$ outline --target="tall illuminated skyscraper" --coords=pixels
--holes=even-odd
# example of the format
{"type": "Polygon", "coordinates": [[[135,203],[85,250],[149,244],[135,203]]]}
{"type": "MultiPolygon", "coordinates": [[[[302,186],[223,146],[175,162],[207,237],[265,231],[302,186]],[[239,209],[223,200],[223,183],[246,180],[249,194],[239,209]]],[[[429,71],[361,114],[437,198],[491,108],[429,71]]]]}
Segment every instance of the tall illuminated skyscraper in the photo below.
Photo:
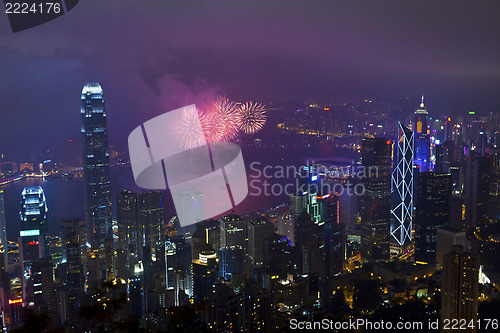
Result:
{"type": "Polygon", "coordinates": [[[274,233],[274,225],[265,218],[256,217],[251,219],[248,224],[248,246],[249,258],[251,263],[254,268],[263,266],[264,239],[270,235],[274,233]]]}
{"type": "Polygon", "coordinates": [[[414,183],[413,174],[413,159],[414,155],[413,150],[413,132],[400,122],[399,122],[397,150],[397,164],[392,173],[391,189],[392,195],[391,224],[390,232],[391,236],[391,241],[395,241],[401,246],[411,241],[413,208],[413,187],[414,183]]]}
{"type": "Polygon", "coordinates": [[[392,158],[392,142],[384,138],[366,138],[362,140],[361,154],[362,164],[365,170],[366,176],[363,180],[365,188],[365,192],[360,199],[361,227],[361,258],[365,261],[376,261],[380,260],[384,261],[389,259],[389,245],[391,198],[391,180],[392,158]]]}
{"type": "Polygon", "coordinates": [[[22,279],[23,297],[25,301],[28,301],[32,295],[27,295],[27,283],[32,283],[32,266],[34,261],[42,257],[47,237],[47,206],[43,189],[39,186],[23,188],[22,195],[20,216],[21,220],[21,228],[19,240],[20,255],[22,268],[22,279]]]}
{"type": "Polygon", "coordinates": [[[163,198],[161,192],[155,191],[139,193],[139,194],[126,190],[118,194],[117,201],[118,232],[119,236],[119,249],[124,252],[128,258],[127,267],[133,268],[136,263],[141,260],[152,260],[152,253],[156,259],[157,254],[157,250],[160,246],[160,229],[163,222],[163,198]],[[145,254],[144,247],[149,247],[149,252],[145,254]]]}
{"type": "MultiPolygon", "coordinates": [[[[40,235],[44,238],[46,238],[48,231],[47,214],[48,210],[45,197],[44,192],[41,186],[25,187],[21,193],[22,195],[21,208],[20,215],[22,223],[21,224],[22,230],[39,230],[40,235]]],[[[43,245],[45,246],[45,250],[48,250],[48,243],[43,245]]]]}
{"type": "Polygon", "coordinates": [[[176,246],[174,242],[167,240],[165,244],[165,254],[166,276],[166,281],[165,286],[168,291],[173,291],[175,288],[175,264],[176,246]]]}
{"type": "Polygon", "coordinates": [[[138,263],[138,261],[142,259],[142,245],[140,241],[141,240],[137,206],[137,194],[129,191],[123,191],[117,195],[117,216],[118,224],[119,248],[124,252],[127,259],[124,264],[129,273],[120,272],[121,276],[126,276],[130,273],[133,273],[134,265],[138,263]]]}
{"type": "Polygon", "coordinates": [[[148,191],[137,194],[137,206],[139,217],[139,221],[141,241],[141,246],[148,246],[151,248],[151,252],[156,256],[161,255],[155,252],[161,243],[161,227],[164,221],[163,212],[163,197],[161,192],[157,191],[148,191]]]}
{"type": "Polygon", "coordinates": [[[246,248],[245,243],[246,243],[245,238],[246,238],[245,231],[246,222],[240,217],[236,215],[229,215],[221,218],[220,221],[220,235],[221,239],[220,244],[221,248],[229,247],[234,246],[238,246],[244,249],[246,248]]]}
{"type": "MultiPolygon", "coordinates": [[[[458,318],[464,322],[468,323],[472,322],[476,324],[478,313],[479,281],[478,282],[480,257],[479,254],[466,252],[461,245],[453,247],[449,253],[443,256],[441,310],[441,323],[446,319],[452,320],[458,318]]],[[[475,325],[469,326],[463,332],[476,332],[477,327],[475,325]]],[[[460,330],[451,330],[451,332],[457,332],[460,330]]]]}
{"type": "Polygon", "coordinates": [[[422,99],[420,105],[416,108],[413,128],[415,140],[415,152],[414,161],[419,167],[420,172],[426,172],[431,170],[430,151],[430,139],[427,133],[427,121],[428,113],[427,109],[424,104],[424,98],[422,95],[422,99]]]}
{"type": "Polygon", "coordinates": [[[110,234],[112,225],[111,214],[110,183],[109,156],[107,126],[107,120],[105,108],[105,102],[101,86],[97,83],[87,83],[83,88],[81,96],[81,120],[83,175],[84,181],[85,218],[87,233],[87,237],[90,241],[91,245],[95,247],[103,247],[106,236],[110,234]]]}
{"type": "Polygon", "coordinates": [[[450,224],[450,202],[452,190],[451,174],[439,174],[431,172],[419,173],[418,186],[418,203],[416,206],[416,210],[414,227],[415,233],[415,260],[429,262],[434,261],[436,256],[437,229],[450,224]]]}

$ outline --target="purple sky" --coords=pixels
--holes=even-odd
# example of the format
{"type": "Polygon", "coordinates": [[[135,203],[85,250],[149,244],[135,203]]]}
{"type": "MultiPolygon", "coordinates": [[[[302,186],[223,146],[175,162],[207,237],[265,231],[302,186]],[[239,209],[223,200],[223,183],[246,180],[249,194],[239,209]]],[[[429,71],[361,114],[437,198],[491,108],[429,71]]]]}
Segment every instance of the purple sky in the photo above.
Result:
{"type": "Polygon", "coordinates": [[[0,150],[13,158],[36,151],[54,142],[80,138],[79,95],[84,82],[97,81],[102,84],[106,98],[111,144],[123,145],[130,131],[144,121],[174,108],[202,101],[208,96],[221,93],[253,99],[274,93],[293,93],[378,96],[382,97],[417,96],[424,91],[430,113],[463,113],[473,109],[480,112],[500,109],[500,1],[292,1],[118,1],[84,0],[69,13],[47,24],[16,34],[11,33],[6,15],[0,13],[0,150]]]}

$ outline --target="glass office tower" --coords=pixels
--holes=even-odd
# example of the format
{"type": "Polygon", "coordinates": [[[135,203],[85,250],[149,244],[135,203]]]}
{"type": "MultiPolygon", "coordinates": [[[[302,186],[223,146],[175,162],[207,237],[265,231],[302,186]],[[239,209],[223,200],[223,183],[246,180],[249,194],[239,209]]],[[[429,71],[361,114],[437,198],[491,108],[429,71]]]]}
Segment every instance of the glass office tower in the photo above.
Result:
{"type": "Polygon", "coordinates": [[[21,230],[19,236],[19,244],[22,274],[22,287],[24,300],[28,301],[32,295],[27,295],[27,284],[30,280],[32,276],[32,268],[33,262],[43,256],[44,251],[48,251],[48,237],[47,212],[48,210],[43,189],[39,186],[23,188],[22,194],[20,216],[21,222],[21,230]]]}
{"type": "Polygon", "coordinates": [[[419,106],[415,109],[414,132],[414,143],[415,153],[414,160],[415,164],[419,166],[419,171],[424,172],[431,171],[432,167],[430,156],[430,138],[427,132],[428,128],[427,121],[428,113],[427,109],[424,104],[424,99],[422,95],[422,100],[419,106]]]}
{"type": "Polygon", "coordinates": [[[84,181],[85,217],[87,237],[93,247],[103,247],[106,236],[111,233],[112,222],[111,217],[110,182],[109,157],[107,126],[107,120],[105,108],[105,102],[101,86],[97,83],[88,83],[83,88],[81,96],[81,120],[83,173],[84,181]]]}
{"type": "Polygon", "coordinates": [[[361,230],[361,257],[363,261],[385,261],[389,259],[389,251],[390,247],[389,243],[391,199],[391,180],[392,158],[392,142],[384,138],[366,138],[362,140],[361,155],[363,168],[366,170],[366,177],[362,180],[365,188],[365,192],[360,198],[361,230]]]}
{"type": "Polygon", "coordinates": [[[391,240],[396,242],[401,246],[412,240],[413,201],[414,184],[413,173],[414,144],[413,137],[413,132],[401,123],[399,123],[398,134],[397,152],[397,164],[392,173],[391,189],[392,195],[391,224],[390,232],[392,237],[391,240]]]}

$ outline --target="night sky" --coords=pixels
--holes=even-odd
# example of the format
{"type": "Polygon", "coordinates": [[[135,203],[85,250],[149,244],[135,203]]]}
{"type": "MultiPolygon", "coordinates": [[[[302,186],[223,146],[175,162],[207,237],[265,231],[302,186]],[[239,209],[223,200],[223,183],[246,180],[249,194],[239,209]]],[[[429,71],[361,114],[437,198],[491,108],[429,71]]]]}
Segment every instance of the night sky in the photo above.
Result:
{"type": "Polygon", "coordinates": [[[12,34],[5,14],[0,14],[0,150],[13,160],[23,158],[52,144],[70,139],[80,140],[80,93],[84,83],[96,81],[103,85],[107,106],[110,143],[125,148],[126,139],[131,130],[148,119],[174,108],[201,101],[218,93],[258,100],[271,94],[329,94],[333,96],[356,95],[385,98],[426,95],[426,103],[431,114],[449,113],[460,114],[474,110],[482,113],[500,109],[500,2],[496,1],[277,1],[118,1],[82,0],[72,11],[53,21],[26,31],[12,34]]]}

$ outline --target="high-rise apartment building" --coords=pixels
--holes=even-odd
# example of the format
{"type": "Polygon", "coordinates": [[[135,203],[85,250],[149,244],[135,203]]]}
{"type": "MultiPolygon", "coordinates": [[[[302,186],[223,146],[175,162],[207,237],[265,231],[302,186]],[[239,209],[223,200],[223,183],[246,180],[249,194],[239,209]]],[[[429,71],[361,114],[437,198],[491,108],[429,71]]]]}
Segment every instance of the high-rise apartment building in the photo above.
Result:
{"type": "Polygon", "coordinates": [[[457,319],[461,322],[469,323],[473,322],[474,326],[467,325],[464,330],[453,329],[449,330],[442,330],[442,332],[477,332],[477,323],[479,279],[479,254],[465,252],[462,246],[455,246],[450,253],[444,255],[443,260],[441,302],[441,326],[443,329],[443,319],[457,319]]]}

